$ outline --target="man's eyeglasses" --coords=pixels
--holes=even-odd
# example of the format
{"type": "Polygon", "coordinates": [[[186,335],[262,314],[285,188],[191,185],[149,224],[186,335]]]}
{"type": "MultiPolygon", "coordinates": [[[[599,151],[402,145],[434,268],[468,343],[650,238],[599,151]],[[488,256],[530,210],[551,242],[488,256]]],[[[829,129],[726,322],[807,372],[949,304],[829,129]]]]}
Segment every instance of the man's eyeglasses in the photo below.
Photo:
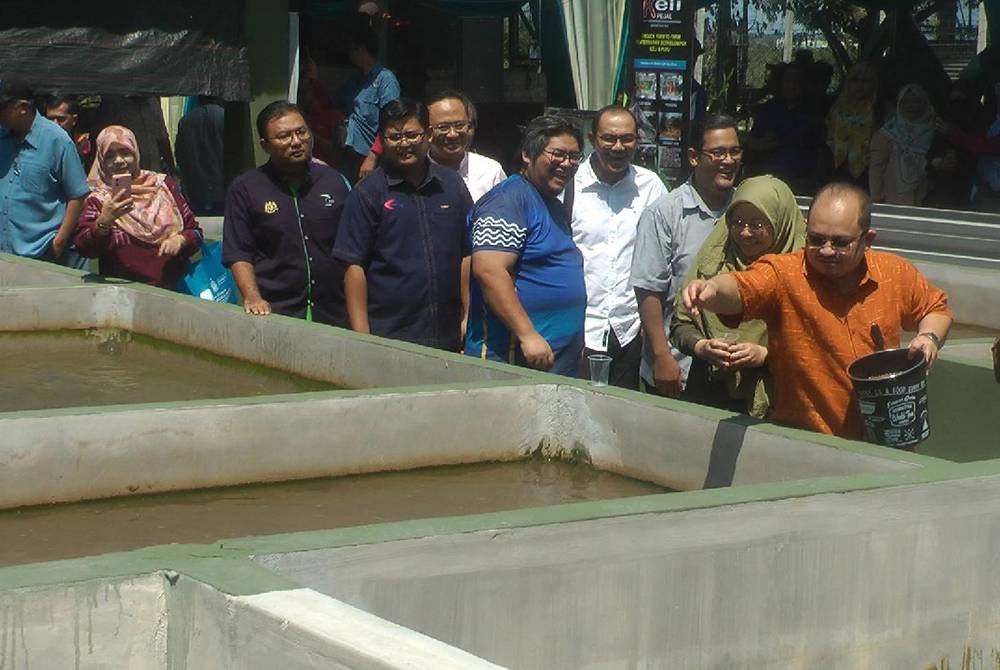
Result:
{"type": "Polygon", "coordinates": [[[619,142],[624,146],[628,146],[635,143],[637,140],[637,136],[633,134],[621,135],[604,134],[597,137],[601,144],[611,147],[615,146],[619,142]]]}
{"type": "Polygon", "coordinates": [[[414,144],[418,143],[425,138],[425,132],[409,131],[406,132],[391,132],[383,134],[384,140],[393,145],[414,144]]]}
{"type": "Polygon", "coordinates": [[[306,140],[311,136],[311,132],[308,127],[304,127],[304,126],[291,131],[284,131],[268,139],[279,144],[287,144],[291,142],[294,137],[302,141],[306,140]]]}
{"type": "Polygon", "coordinates": [[[746,229],[752,233],[759,233],[770,227],[770,222],[764,219],[746,220],[738,218],[733,220],[727,220],[727,224],[730,229],[737,231],[746,229]]]}
{"type": "Polygon", "coordinates": [[[806,246],[815,249],[821,249],[829,244],[833,249],[841,252],[845,252],[858,242],[865,233],[850,238],[844,237],[830,237],[813,233],[806,233],[806,246]]]}
{"type": "Polygon", "coordinates": [[[570,164],[577,165],[582,161],[583,154],[579,152],[568,152],[558,149],[545,149],[543,153],[547,154],[553,161],[558,163],[569,162],[570,164]]]}
{"type": "Polygon", "coordinates": [[[701,152],[715,161],[722,161],[728,156],[735,160],[739,160],[743,154],[743,148],[738,146],[729,148],[719,147],[708,150],[702,149],[701,152]]]}
{"type": "Polygon", "coordinates": [[[452,122],[444,122],[432,125],[431,127],[435,133],[445,135],[452,131],[459,133],[466,132],[472,128],[471,122],[461,121],[456,121],[452,122]]]}

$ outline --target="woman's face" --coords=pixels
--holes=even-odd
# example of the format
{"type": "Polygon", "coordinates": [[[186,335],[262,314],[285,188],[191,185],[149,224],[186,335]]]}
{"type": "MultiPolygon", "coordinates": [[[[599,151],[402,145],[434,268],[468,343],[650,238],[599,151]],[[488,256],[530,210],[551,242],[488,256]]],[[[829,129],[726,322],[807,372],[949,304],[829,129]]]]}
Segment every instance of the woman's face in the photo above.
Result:
{"type": "Polygon", "coordinates": [[[915,89],[910,89],[901,99],[899,105],[900,114],[908,121],[914,122],[925,119],[928,103],[924,95],[919,91],[915,89]]]}
{"type": "Polygon", "coordinates": [[[139,172],[139,167],[137,162],[135,153],[129,147],[113,142],[103,156],[103,163],[104,171],[110,175],[114,175],[127,173],[133,176],[137,176],[139,172]]]}
{"type": "Polygon", "coordinates": [[[738,202],[727,212],[727,223],[729,231],[729,238],[738,248],[741,256],[746,260],[751,262],[771,250],[774,240],[774,230],[771,223],[763,212],[753,205],[747,202],[738,202]]]}

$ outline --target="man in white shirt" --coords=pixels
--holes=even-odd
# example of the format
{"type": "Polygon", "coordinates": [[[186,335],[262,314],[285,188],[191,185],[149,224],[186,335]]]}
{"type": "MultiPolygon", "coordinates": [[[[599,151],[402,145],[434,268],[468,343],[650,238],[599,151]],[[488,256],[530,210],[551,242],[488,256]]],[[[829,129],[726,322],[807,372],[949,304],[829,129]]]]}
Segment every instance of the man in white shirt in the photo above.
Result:
{"type": "Polygon", "coordinates": [[[590,136],[594,151],[580,166],[575,175],[572,192],[566,193],[567,205],[571,207],[573,240],[583,254],[587,299],[585,326],[585,353],[607,353],[612,359],[608,383],[638,391],[641,351],[640,322],[636,298],[629,281],[638,219],[645,208],[667,192],[659,176],[650,170],[632,164],[638,141],[636,119],[626,108],[612,105],[599,110],[593,121],[590,136]]]}
{"type": "Polygon", "coordinates": [[[462,93],[455,91],[445,91],[427,100],[431,133],[430,149],[429,154],[432,161],[456,170],[465,182],[474,202],[495,186],[506,179],[506,174],[498,162],[485,156],[469,151],[474,136],[476,117],[475,107],[462,93]]]}

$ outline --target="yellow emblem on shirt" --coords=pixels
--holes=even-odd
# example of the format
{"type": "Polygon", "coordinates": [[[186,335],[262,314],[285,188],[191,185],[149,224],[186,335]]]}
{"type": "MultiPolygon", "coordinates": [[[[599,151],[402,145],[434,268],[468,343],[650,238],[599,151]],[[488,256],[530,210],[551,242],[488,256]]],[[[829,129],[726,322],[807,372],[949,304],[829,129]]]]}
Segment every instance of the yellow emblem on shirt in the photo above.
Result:
{"type": "Polygon", "coordinates": [[[275,214],[278,210],[278,206],[276,202],[272,200],[265,202],[264,207],[264,212],[268,214],[275,214]]]}

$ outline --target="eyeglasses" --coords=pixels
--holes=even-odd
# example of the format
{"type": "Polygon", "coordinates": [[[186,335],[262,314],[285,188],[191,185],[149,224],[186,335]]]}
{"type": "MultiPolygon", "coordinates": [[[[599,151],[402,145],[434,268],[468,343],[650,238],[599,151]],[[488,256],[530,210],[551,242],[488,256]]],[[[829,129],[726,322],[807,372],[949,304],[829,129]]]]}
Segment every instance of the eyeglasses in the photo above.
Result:
{"type": "Polygon", "coordinates": [[[633,144],[637,141],[637,136],[633,134],[619,135],[606,134],[604,135],[599,135],[597,138],[601,144],[612,147],[620,142],[623,146],[627,146],[633,144]]]}
{"type": "Polygon", "coordinates": [[[752,233],[759,233],[765,230],[770,226],[770,222],[764,219],[746,220],[737,218],[737,219],[731,221],[727,219],[727,224],[730,229],[737,231],[745,229],[752,233]]]}
{"type": "Polygon", "coordinates": [[[268,139],[279,144],[287,144],[292,141],[293,137],[303,141],[307,140],[311,136],[311,132],[308,127],[304,126],[290,131],[284,131],[268,139]]]}
{"type": "Polygon", "coordinates": [[[459,133],[466,132],[472,128],[472,123],[464,121],[455,121],[453,122],[444,122],[432,125],[431,127],[434,132],[443,135],[445,135],[452,131],[459,133]]]}
{"type": "Polygon", "coordinates": [[[862,233],[857,236],[849,238],[843,237],[830,237],[821,235],[814,233],[806,233],[806,246],[815,249],[821,249],[829,244],[833,249],[841,252],[845,252],[857,242],[858,242],[865,233],[862,233]]]}
{"type": "Polygon", "coordinates": [[[579,152],[568,152],[558,149],[546,149],[542,152],[546,154],[554,161],[558,163],[569,162],[570,164],[577,165],[582,161],[583,155],[579,152]]]}
{"type": "Polygon", "coordinates": [[[738,160],[742,157],[743,153],[742,147],[737,146],[727,148],[721,147],[708,150],[701,149],[701,152],[715,161],[722,161],[728,156],[734,160],[738,160]]]}
{"type": "Polygon", "coordinates": [[[425,132],[409,131],[405,132],[390,132],[383,135],[384,140],[389,143],[394,145],[413,144],[418,143],[425,138],[425,132]]]}

